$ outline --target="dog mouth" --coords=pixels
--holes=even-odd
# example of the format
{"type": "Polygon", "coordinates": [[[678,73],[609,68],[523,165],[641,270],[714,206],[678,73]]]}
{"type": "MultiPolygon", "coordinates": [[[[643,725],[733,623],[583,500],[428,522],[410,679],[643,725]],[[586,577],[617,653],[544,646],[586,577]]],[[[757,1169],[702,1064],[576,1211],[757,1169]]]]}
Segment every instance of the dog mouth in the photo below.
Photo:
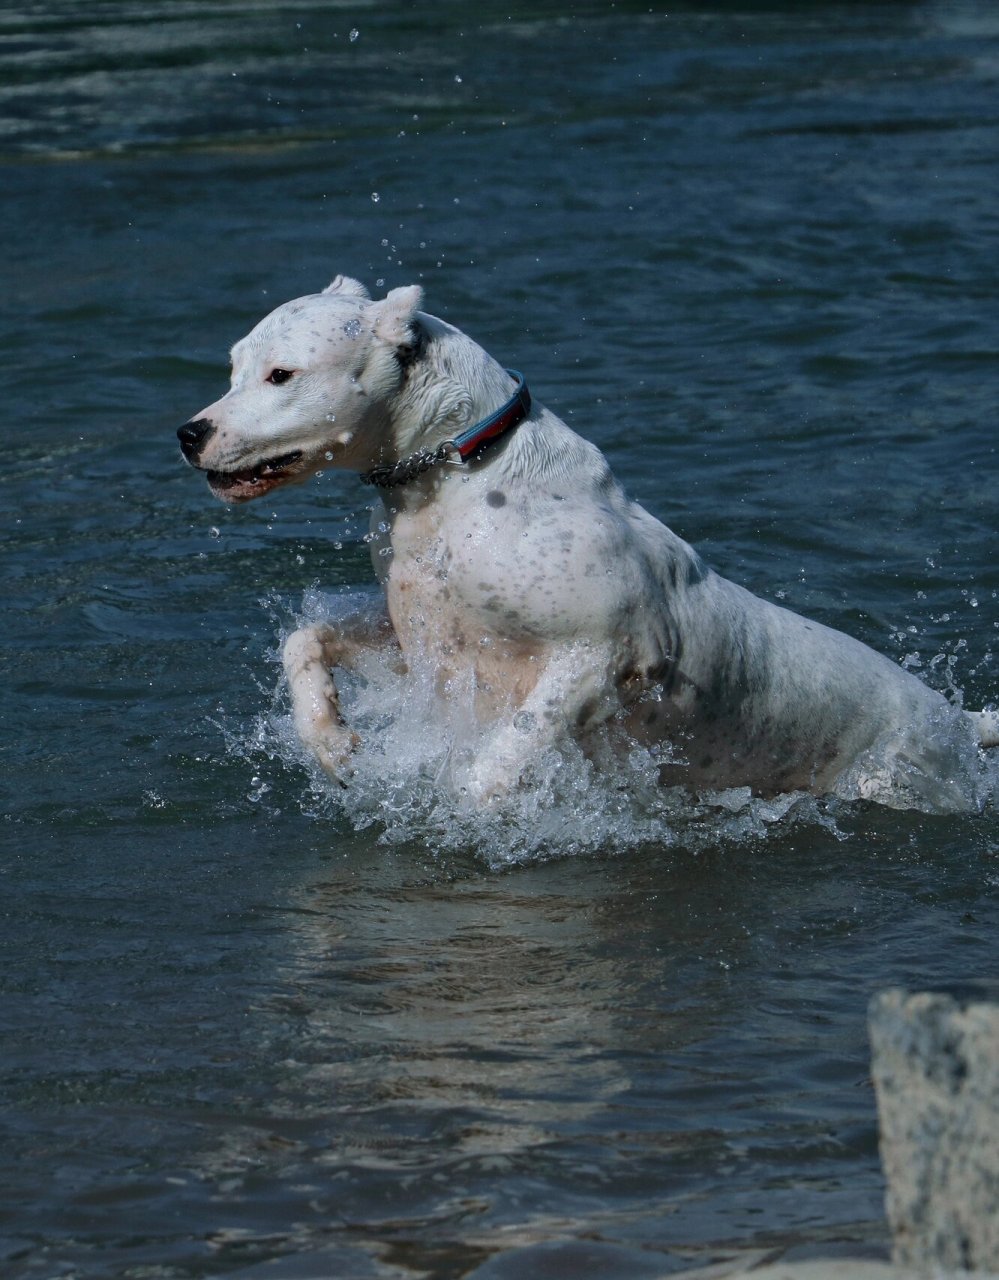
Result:
{"type": "Polygon", "coordinates": [[[259,497],[292,478],[298,473],[303,454],[301,450],[297,450],[264,460],[252,467],[231,471],[207,470],[207,478],[210,489],[215,496],[226,502],[240,502],[259,497]]]}

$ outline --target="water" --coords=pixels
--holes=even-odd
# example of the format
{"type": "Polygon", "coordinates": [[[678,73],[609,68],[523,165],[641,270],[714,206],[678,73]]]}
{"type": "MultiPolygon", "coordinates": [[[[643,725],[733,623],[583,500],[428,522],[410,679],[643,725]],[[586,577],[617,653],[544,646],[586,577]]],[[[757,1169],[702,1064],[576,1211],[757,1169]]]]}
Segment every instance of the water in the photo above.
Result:
{"type": "MultiPolygon", "coordinates": [[[[999,16],[977,3],[566,5],[557,4],[89,3],[64,0],[0,13],[4,389],[3,855],[0,1262],[5,1277],[503,1277],[659,1275],[740,1256],[886,1253],[864,1014],[874,990],[995,975],[999,834],[993,809],[958,817],[797,798],[769,807],[732,793],[682,810],[650,795],[636,765],[625,791],[569,760],[558,795],[538,783],[506,826],[460,815],[413,774],[411,734],[390,714],[366,776],[342,803],[310,771],[289,739],[275,656],[281,633],[330,595],[355,601],[369,583],[364,489],[337,473],[239,510],[220,508],[178,459],[173,430],[224,386],[226,349],[271,306],[347,272],[378,288],[422,281],[428,304],[527,375],[535,394],[603,448],[630,491],[733,579],[872,643],[973,707],[999,689],[993,386],[999,349],[996,77],[999,16]]],[[[386,674],[350,696],[375,719],[399,697],[386,674]]]]}

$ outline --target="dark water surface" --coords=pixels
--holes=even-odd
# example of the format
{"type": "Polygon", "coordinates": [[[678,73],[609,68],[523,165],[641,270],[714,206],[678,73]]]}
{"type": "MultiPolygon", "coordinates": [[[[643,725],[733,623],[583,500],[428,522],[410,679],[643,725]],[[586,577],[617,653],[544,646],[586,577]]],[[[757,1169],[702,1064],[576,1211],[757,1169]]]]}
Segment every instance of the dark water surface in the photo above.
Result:
{"type": "Polygon", "coordinates": [[[284,737],[275,645],[309,591],[366,585],[365,491],[340,474],[229,512],[179,463],[173,429],[224,387],[227,347],[272,305],[349,272],[376,289],[422,280],[428,303],[529,376],[535,394],[601,446],[633,493],[731,578],[861,637],[977,707],[999,689],[995,392],[999,345],[999,11],[978,3],[431,4],[60,0],[0,10],[0,320],[4,368],[2,723],[0,1272],[6,1277],[645,1277],[747,1254],[884,1253],[887,1246],[864,1018],[874,990],[997,974],[999,827],[993,809],[964,818],[812,803],[780,817],[743,802],[657,826],[597,781],[534,850],[440,820],[328,796],[284,737]]]}

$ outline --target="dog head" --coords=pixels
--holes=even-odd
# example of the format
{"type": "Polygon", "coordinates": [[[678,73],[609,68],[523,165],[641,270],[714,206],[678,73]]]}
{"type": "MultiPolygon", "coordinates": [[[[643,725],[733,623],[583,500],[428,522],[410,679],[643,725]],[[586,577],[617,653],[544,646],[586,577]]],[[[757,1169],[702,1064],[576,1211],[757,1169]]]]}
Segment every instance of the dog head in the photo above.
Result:
{"type": "Polygon", "coordinates": [[[392,290],[383,301],[372,301],[359,282],[339,275],[322,293],[293,300],[275,309],[232,349],[231,389],[178,430],[183,455],[192,466],[206,472],[211,491],[226,503],[256,498],[283,484],[304,479],[328,465],[363,471],[393,458],[394,404],[421,340],[417,311],[423,296],[418,285],[392,290]]]}

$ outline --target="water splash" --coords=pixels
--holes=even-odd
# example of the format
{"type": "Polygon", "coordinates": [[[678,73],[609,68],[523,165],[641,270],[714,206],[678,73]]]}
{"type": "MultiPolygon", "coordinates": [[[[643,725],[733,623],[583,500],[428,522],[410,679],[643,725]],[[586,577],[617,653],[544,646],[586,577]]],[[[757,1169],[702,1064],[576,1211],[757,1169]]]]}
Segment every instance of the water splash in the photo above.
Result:
{"type": "MultiPolygon", "coordinates": [[[[659,784],[659,755],[627,740],[612,723],[584,751],[573,741],[549,748],[528,765],[516,790],[481,807],[469,803],[461,782],[474,760],[482,732],[473,715],[474,690],[455,681],[449,689],[444,717],[432,673],[398,674],[385,657],[371,653],[356,673],[336,673],[342,710],[363,743],[351,759],[352,772],[345,789],[329,780],[299,743],[292,724],[283,676],[278,678],[271,709],[258,717],[250,732],[227,733],[230,747],[254,765],[254,801],[262,798],[260,757],[309,780],[300,799],[303,810],[321,820],[344,820],[356,830],[372,830],[386,845],[416,842],[433,853],[449,854],[473,851],[493,868],[553,856],[623,852],[650,845],[698,851],[724,844],[749,844],[802,824],[847,838],[839,823],[858,801],[941,814],[978,812],[999,795],[999,766],[969,744],[952,741],[953,719],[947,721],[919,759],[899,761],[886,746],[876,746],[843,775],[835,796],[821,799],[799,791],[763,799],[744,787],[696,793],[659,784]]],[[[306,593],[302,616],[282,624],[283,637],[292,627],[330,617],[345,617],[373,606],[371,595],[353,590],[335,597],[315,590],[306,593]]]]}

